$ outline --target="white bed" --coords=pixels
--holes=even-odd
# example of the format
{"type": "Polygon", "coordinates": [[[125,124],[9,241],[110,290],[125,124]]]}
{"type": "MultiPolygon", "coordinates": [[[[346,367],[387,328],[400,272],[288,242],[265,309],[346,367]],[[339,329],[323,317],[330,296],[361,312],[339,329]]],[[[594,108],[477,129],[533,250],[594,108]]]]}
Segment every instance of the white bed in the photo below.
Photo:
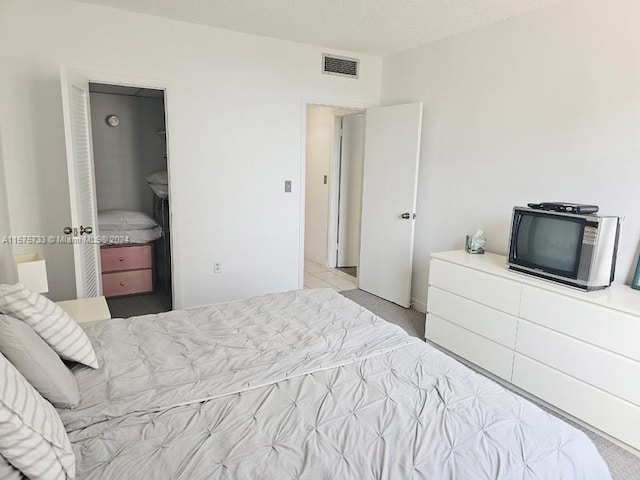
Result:
{"type": "Polygon", "coordinates": [[[586,435],[459,363],[331,290],[307,290],[271,295],[197,309],[91,323],[84,327],[96,350],[101,367],[96,371],[79,365],[72,369],[80,387],[81,401],[76,409],[58,409],[73,446],[79,479],[347,479],[473,479],[611,479],[606,465],[586,435]]]}

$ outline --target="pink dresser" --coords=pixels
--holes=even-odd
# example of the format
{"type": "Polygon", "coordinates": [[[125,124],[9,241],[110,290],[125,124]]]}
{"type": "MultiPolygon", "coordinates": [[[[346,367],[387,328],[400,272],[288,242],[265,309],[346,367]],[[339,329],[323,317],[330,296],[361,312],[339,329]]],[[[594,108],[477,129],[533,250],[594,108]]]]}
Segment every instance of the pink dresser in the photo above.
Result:
{"type": "Polygon", "coordinates": [[[153,244],[141,244],[139,245],[115,246],[101,246],[102,280],[104,297],[113,297],[153,292],[153,244]]]}

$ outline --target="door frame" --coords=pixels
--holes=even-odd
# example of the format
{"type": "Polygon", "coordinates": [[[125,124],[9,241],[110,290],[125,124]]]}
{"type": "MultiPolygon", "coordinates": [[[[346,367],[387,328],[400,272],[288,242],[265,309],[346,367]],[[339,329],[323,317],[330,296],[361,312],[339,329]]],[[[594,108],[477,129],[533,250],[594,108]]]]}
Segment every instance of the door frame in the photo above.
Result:
{"type": "MultiPolygon", "coordinates": [[[[299,219],[300,228],[299,233],[298,272],[298,289],[304,289],[304,268],[305,228],[306,188],[306,158],[307,136],[307,107],[312,106],[318,106],[354,110],[364,113],[367,108],[378,106],[378,103],[353,100],[346,100],[312,97],[301,97],[301,135],[299,176],[300,180],[299,205],[300,212],[299,219]]],[[[329,186],[328,243],[327,259],[331,259],[329,249],[333,248],[333,256],[335,259],[337,240],[337,219],[338,199],[336,188],[339,188],[338,180],[334,174],[338,160],[335,154],[336,142],[334,142],[332,160],[329,175],[330,179],[329,186]],[[336,219],[332,227],[331,218],[336,219]]]]}
{"type": "MultiPolygon", "coordinates": [[[[170,124],[169,108],[172,89],[171,82],[166,80],[157,78],[133,75],[118,74],[109,72],[90,70],[83,68],[78,68],[71,65],[63,65],[63,67],[84,77],[91,83],[100,83],[121,86],[155,89],[164,91],[165,139],[167,162],[168,182],[169,198],[172,198],[171,163],[170,131],[172,131],[172,127],[170,124]]],[[[180,308],[182,304],[179,297],[177,298],[176,284],[175,280],[177,276],[175,267],[179,263],[177,260],[179,249],[174,247],[179,243],[179,235],[174,235],[174,211],[170,209],[169,216],[169,230],[171,234],[169,238],[171,278],[171,295],[173,308],[180,308]]]]}
{"type": "Polygon", "coordinates": [[[340,122],[334,123],[334,141],[330,174],[335,181],[330,184],[329,194],[330,198],[330,203],[328,223],[328,243],[327,260],[331,268],[338,268],[339,229],[341,188],[343,157],[342,141],[344,137],[343,120],[347,117],[362,115],[366,118],[366,109],[356,110],[353,113],[340,115],[340,122]],[[330,207],[335,206],[334,210],[330,207]],[[337,175],[332,174],[337,173],[337,175]]]}

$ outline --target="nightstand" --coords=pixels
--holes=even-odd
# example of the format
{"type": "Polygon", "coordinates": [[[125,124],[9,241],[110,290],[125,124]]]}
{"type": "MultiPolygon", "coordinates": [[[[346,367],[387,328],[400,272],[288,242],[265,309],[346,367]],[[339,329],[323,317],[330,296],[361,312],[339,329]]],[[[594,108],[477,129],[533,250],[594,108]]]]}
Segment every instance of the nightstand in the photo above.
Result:
{"type": "Polygon", "coordinates": [[[137,294],[148,293],[153,291],[153,247],[152,243],[121,246],[104,246],[100,248],[102,272],[103,292],[106,298],[137,294]]]}
{"type": "Polygon", "coordinates": [[[106,320],[112,318],[104,295],[99,297],[86,298],[59,302],[56,303],[71,316],[77,323],[83,323],[98,320],[106,320]]]}

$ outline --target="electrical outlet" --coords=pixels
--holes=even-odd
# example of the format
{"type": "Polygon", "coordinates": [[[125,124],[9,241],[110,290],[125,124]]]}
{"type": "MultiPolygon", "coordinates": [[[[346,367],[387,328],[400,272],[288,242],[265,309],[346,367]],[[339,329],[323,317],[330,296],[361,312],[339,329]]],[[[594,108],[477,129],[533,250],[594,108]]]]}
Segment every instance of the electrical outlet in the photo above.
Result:
{"type": "Polygon", "coordinates": [[[213,270],[214,274],[217,274],[222,272],[222,266],[221,262],[217,261],[214,261],[214,268],[213,270]]]}

